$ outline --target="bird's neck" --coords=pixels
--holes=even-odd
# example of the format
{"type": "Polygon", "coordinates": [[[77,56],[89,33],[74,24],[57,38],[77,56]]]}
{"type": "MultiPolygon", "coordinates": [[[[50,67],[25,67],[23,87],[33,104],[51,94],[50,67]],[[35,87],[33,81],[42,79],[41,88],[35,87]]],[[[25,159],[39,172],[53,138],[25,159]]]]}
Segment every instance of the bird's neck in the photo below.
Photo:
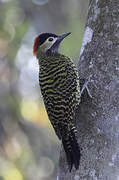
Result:
{"type": "Polygon", "coordinates": [[[38,51],[36,56],[38,59],[41,58],[47,58],[57,56],[61,56],[61,54],[57,52],[52,52],[52,53],[48,51],[49,52],[38,51]]]}
{"type": "Polygon", "coordinates": [[[45,64],[49,64],[49,65],[53,63],[57,63],[61,61],[61,60],[65,58],[62,58],[65,56],[59,53],[53,53],[49,54],[49,55],[43,52],[38,52],[37,54],[37,58],[39,61],[39,65],[41,66],[45,66],[45,64]]]}

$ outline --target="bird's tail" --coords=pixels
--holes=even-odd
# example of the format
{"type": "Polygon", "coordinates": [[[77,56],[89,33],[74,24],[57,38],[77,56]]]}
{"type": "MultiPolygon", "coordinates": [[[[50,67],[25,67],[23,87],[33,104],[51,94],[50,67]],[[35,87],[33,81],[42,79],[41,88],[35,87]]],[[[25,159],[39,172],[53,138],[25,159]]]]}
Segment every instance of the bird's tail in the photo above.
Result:
{"type": "Polygon", "coordinates": [[[69,168],[70,173],[71,171],[73,166],[73,164],[76,169],[80,168],[79,167],[80,157],[80,151],[79,146],[77,140],[76,133],[76,129],[73,125],[68,128],[70,129],[64,128],[63,129],[64,131],[63,132],[62,141],[63,145],[66,155],[69,168]]]}

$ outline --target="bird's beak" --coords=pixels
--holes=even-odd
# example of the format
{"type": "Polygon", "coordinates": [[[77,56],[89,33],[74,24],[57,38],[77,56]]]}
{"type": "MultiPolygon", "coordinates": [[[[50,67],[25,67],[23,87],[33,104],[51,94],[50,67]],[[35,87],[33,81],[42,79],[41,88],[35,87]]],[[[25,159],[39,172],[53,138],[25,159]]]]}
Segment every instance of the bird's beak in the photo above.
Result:
{"type": "Polygon", "coordinates": [[[58,36],[56,41],[52,46],[50,49],[51,52],[58,52],[58,49],[61,42],[64,38],[71,34],[70,32],[68,33],[66,33],[58,36]]]}
{"type": "Polygon", "coordinates": [[[70,32],[68,33],[64,33],[66,34],[59,35],[57,40],[59,44],[65,37],[66,37],[72,33],[70,32]]]}

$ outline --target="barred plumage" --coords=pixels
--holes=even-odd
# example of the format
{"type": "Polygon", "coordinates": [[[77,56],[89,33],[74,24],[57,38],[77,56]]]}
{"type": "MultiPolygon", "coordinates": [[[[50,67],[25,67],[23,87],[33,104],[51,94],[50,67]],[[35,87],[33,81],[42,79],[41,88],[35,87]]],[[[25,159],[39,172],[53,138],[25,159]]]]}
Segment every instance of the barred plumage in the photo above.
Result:
{"type": "Polygon", "coordinates": [[[77,169],[79,165],[80,154],[78,144],[76,138],[76,129],[74,123],[75,110],[80,101],[80,92],[78,74],[75,66],[71,59],[63,55],[57,53],[53,54],[50,56],[48,56],[42,53],[39,53],[38,56],[40,66],[39,79],[40,86],[44,101],[45,106],[50,120],[54,128],[57,135],[62,141],[67,157],[67,158],[70,168],[71,171],[73,163],[77,169]]]}
{"type": "Polygon", "coordinates": [[[77,170],[79,166],[80,156],[80,152],[79,147],[76,136],[77,132],[75,126],[74,120],[75,116],[75,112],[76,108],[79,104],[80,100],[80,95],[79,80],[77,71],[75,66],[71,59],[66,56],[59,54],[58,51],[59,46],[62,40],[70,34],[70,33],[63,34],[59,36],[51,33],[43,33],[36,38],[34,42],[33,51],[34,55],[36,56],[39,61],[40,68],[39,75],[39,83],[41,88],[41,92],[43,96],[44,103],[48,114],[48,116],[54,128],[57,135],[62,142],[66,155],[69,167],[70,172],[71,171],[73,164],[77,170]]]}

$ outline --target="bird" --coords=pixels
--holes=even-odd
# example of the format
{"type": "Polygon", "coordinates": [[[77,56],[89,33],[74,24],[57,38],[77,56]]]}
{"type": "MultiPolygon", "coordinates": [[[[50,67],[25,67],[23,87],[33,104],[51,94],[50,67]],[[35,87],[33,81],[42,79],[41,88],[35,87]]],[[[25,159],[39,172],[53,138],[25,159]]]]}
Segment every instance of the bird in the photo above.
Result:
{"type": "Polygon", "coordinates": [[[66,33],[58,35],[51,33],[42,33],[36,37],[34,41],[33,48],[33,52],[34,56],[38,59],[39,67],[39,81],[41,92],[46,110],[50,121],[54,129],[56,134],[61,141],[65,152],[68,166],[70,173],[74,165],[76,171],[79,167],[81,154],[77,136],[77,129],[75,123],[75,116],[76,110],[80,103],[80,87],[78,73],[76,67],[71,58],[60,53],[59,49],[61,42],[72,33],[66,33]]]}

